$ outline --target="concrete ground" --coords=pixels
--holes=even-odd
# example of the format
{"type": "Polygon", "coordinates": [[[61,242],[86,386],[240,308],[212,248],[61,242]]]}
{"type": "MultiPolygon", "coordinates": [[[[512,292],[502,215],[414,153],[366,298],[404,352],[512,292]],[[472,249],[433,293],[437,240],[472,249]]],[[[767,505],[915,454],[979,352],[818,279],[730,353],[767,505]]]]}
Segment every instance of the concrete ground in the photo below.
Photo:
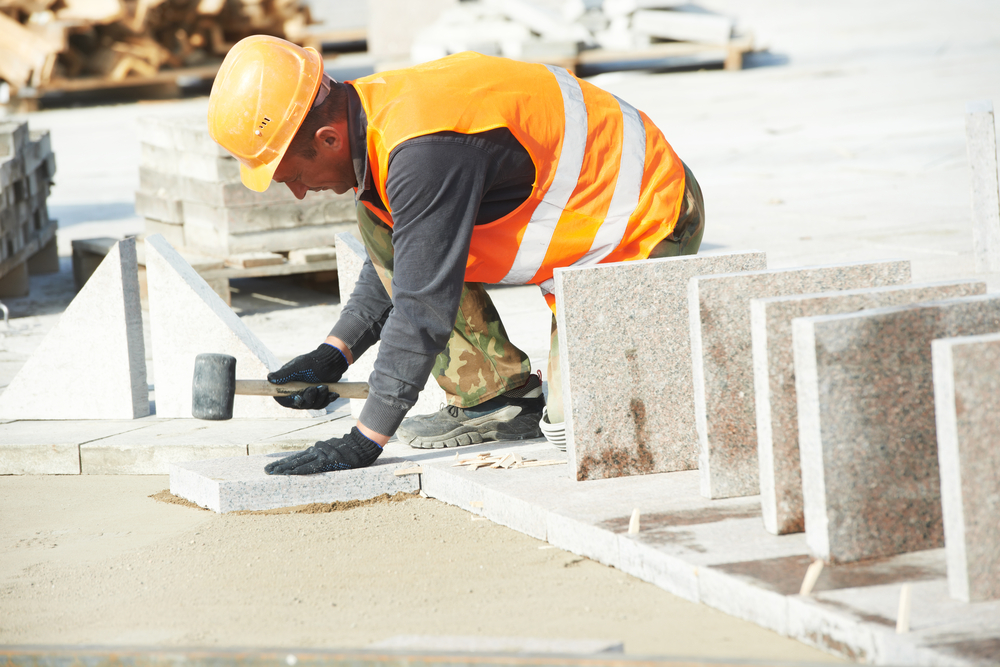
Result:
{"type": "MultiPolygon", "coordinates": [[[[462,511],[424,499],[322,515],[220,517],[147,499],[167,485],[163,477],[0,478],[2,533],[0,643],[101,643],[195,645],[359,646],[396,634],[516,634],[623,639],[630,653],[822,661],[823,654],[700,605],[686,603],[639,581],[485,521],[474,522],[462,511]]],[[[753,56],[744,72],[610,73],[592,79],[649,114],[695,173],[706,195],[708,221],[703,250],[766,250],[771,268],[867,259],[911,259],[914,282],[973,276],[972,243],[964,127],[964,103],[983,98],[1000,103],[1000,5],[989,0],[799,3],[792,0],[707,0],[701,5],[735,15],[768,51],[753,56]]],[[[27,115],[32,129],[50,128],[58,166],[49,211],[60,220],[61,274],[33,277],[30,297],[5,300],[13,316],[8,329],[0,328],[0,389],[8,384],[72,297],[68,257],[69,239],[141,232],[131,206],[138,183],[137,117],[204,109],[204,99],[48,111],[27,115]]],[[[304,288],[293,280],[235,282],[234,304],[249,327],[282,359],[315,347],[340,309],[335,296],[304,288]],[[295,302],[301,307],[285,306],[266,297],[295,302]]],[[[530,288],[496,291],[514,337],[543,368],[549,321],[539,298],[530,288]]]]}

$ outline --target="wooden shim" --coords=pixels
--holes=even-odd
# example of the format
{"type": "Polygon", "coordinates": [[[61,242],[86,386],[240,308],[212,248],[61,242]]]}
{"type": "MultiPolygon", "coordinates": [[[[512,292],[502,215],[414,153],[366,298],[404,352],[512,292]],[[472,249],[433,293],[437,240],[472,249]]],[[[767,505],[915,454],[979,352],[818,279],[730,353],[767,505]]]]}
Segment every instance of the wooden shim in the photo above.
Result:
{"type": "Polygon", "coordinates": [[[401,469],[394,470],[394,475],[398,477],[416,474],[418,475],[423,473],[423,468],[419,466],[415,467],[401,469]]]}
{"type": "Polygon", "coordinates": [[[567,464],[567,460],[541,460],[539,461],[530,461],[523,463],[518,467],[528,468],[529,467],[538,467],[554,465],[560,465],[567,464]]]}

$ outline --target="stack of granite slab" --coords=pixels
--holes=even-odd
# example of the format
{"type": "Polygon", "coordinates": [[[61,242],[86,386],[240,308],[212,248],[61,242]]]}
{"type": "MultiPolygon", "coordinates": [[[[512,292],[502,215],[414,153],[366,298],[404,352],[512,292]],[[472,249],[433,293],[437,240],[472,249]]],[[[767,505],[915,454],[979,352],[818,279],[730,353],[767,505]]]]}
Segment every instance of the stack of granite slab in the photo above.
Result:
{"type": "Polygon", "coordinates": [[[0,122],[0,297],[22,296],[28,293],[28,274],[55,272],[59,270],[55,235],[57,223],[48,217],[47,200],[55,168],[55,160],[48,131],[29,131],[27,122],[0,122]]]}
{"type": "Polygon", "coordinates": [[[356,223],[353,197],[349,194],[338,195],[330,191],[310,193],[304,200],[297,200],[286,187],[275,184],[262,193],[253,192],[241,184],[238,162],[210,138],[204,116],[150,117],[140,120],[140,186],[136,194],[136,213],[145,218],[146,235],[161,234],[173,247],[221,258],[252,253],[286,253],[297,250],[334,246],[336,234],[347,230],[356,223]]]}
{"type": "Polygon", "coordinates": [[[1000,528],[988,508],[1000,506],[1000,429],[997,379],[1000,375],[1000,295],[987,293],[985,281],[973,279],[912,285],[909,261],[893,260],[767,270],[764,253],[747,251],[555,270],[555,282],[567,436],[572,474],[578,481],[698,468],[702,496],[715,499],[760,496],[764,530],[775,535],[803,532],[811,555],[829,563],[844,564],[947,546],[952,595],[965,600],[1000,599],[1000,528]]]}

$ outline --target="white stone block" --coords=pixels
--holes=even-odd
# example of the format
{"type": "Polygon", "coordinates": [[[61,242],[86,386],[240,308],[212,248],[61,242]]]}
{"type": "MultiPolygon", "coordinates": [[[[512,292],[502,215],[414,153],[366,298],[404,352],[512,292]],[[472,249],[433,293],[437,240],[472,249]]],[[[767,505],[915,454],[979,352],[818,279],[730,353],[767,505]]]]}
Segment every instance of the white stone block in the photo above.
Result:
{"type": "Polygon", "coordinates": [[[993,107],[990,101],[968,102],[966,109],[966,124],[967,146],[971,175],[971,193],[974,249],[977,272],[1000,272],[1000,189],[998,173],[997,147],[993,107]]]}
{"type": "Polygon", "coordinates": [[[135,241],[127,238],[115,245],[65,311],[60,319],[0,396],[0,416],[10,419],[134,419],[148,415],[150,407],[146,372],[135,241]]]}
{"type": "MultiPolygon", "coordinates": [[[[267,373],[280,367],[277,359],[180,255],[161,235],[146,238],[145,256],[151,325],[152,354],[156,377],[156,412],[158,417],[191,417],[193,371],[195,358],[199,353],[225,353],[237,358],[236,374],[239,379],[265,379],[267,373]]],[[[291,418],[311,416],[310,412],[283,408],[270,397],[238,396],[234,399],[234,418],[291,418]]]]}
{"type": "Polygon", "coordinates": [[[701,13],[678,11],[641,10],[634,13],[632,19],[633,31],[663,39],[714,44],[727,44],[732,31],[732,20],[725,16],[701,13]]]}

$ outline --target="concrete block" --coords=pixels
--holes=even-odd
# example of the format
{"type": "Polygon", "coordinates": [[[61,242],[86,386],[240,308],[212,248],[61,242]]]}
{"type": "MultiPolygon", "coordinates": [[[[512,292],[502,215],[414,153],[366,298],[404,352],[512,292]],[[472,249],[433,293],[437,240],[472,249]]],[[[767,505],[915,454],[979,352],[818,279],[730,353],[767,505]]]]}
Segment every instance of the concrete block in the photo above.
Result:
{"type": "Polygon", "coordinates": [[[688,290],[695,403],[700,448],[699,465],[702,495],[710,499],[756,495],[760,493],[750,316],[750,300],[756,298],[908,283],[910,276],[909,261],[886,261],[873,263],[854,263],[738,274],[695,277],[690,280],[688,290]]]}
{"type": "Polygon", "coordinates": [[[28,271],[30,275],[58,273],[60,269],[58,251],[57,241],[54,236],[37,252],[27,260],[28,271]]]}
{"type": "Polygon", "coordinates": [[[943,534],[931,360],[932,339],[1000,332],[1000,295],[986,295],[916,305],[869,310],[851,314],[794,319],[793,332],[806,535],[810,552],[829,562],[848,562],[943,546],[943,534]]]}
{"type": "Polygon", "coordinates": [[[994,334],[932,341],[932,352],[939,467],[950,597],[969,602],[978,602],[1000,599],[1000,522],[996,513],[1000,507],[1000,335],[994,334]]]}
{"type": "Polygon", "coordinates": [[[170,196],[169,192],[162,189],[156,193],[150,193],[139,190],[135,194],[135,211],[138,216],[174,224],[183,224],[184,220],[183,206],[180,200],[170,196]]]}
{"type": "Polygon", "coordinates": [[[20,261],[17,265],[0,275],[0,298],[17,298],[29,295],[30,285],[28,268],[26,261],[20,261]]]}
{"type": "Polygon", "coordinates": [[[335,247],[327,246],[322,247],[297,249],[290,251],[288,258],[289,263],[298,264],[307,264],[332,260],[337,258],[335,247]]]}
{"type": "Polygon", "coordinates": [[[801,471],[799,459],[799,435],[791,320],[802,317],[855,312],[868,309],[902,305],[983,294],[987,291],[985,283],[973,281],[954,282],[875,288],[751,300],[751,319],[758,456],[762,510],[765,528],[774,535],[804,531],[801,471]]]}
{"type": "Polygon", "coordinates": [[[135,246],[135,239],[127,239],[116,244],[64,312],[56,326],[49,332],[0,397],[0,416],[13,419],[133,419],[148,415],[150,411],[135,246]],[[61,387],[58,401],[53,401],[53,386],[61,387]]]}
{"type": "Polygon", "coordinates": [[[697,467],[698,453],[687,302],[687,282],[692,276],[764,269],[767,261],[762,251],[649,260],[556,270],[554,276],[567,442],[572,476],[581,480],[691,469],[697,467]]]}
{"type": "MultiPolygon", "coordinates": [[[[158,417],[191,417],[192,383],[195,356],[201,353],[211,352],[230,354],[237,359],[236,373],[239,379],[265,379],[267,373],[280,367],[276,358],[182,257],[159,234],[146,238],[145,255],[151,324],[152,357],[156,376],[156,411],[158,417]]],[[[270,397],[246,396],[237,395],[234,404],[234,418],[293,418],[310,416],[307,412],[283,408],[270,397]]]]}
{"type": "Polygon", "coordinates": [[[240,183],[239,164],[232,156],[217,156],[177,151],[178,150],[140,143],[140,167],[144,167],[167,174],[220,183],[240,183]]]}
{"type": "Polygon", "coordinates": [[[28,475],[81,474],[79,445],[126,433],[135,433],[149,425],[150,420],[128,420],[48,421],[42,424],[36,421],[25,420],[0,423],[0,475],[28,475]]]}
{"type": "Polygon", "coordinates": [[[971,192],[974,252],[977,273],[1000,272],[1000,188],[998,170],[996,132],[992,102],[988,101],[968,102],[966,109],[966,137],[971,176],[971,192]]]}
{"type": "MultiPolygon", "coordinates": [[[[360,275],[361,270],[368,256],[364,245],[349,232],[337,233],[335,241],[338,277],[341,304],[347,303],[360,275]]],[[[436,412],[446,403],[446,394],[433,377],[429,377],[415,404],[409,411],[408,415],[428,414],[436,412]]],[[[363,382],[367,382],[374,369],[374,364],[377,357],[380,344],[376,343],[351,365],[345,376],[345,380],[363,382]]],[[[364,399],[351,399],[351,409],[353,417],[358,417],[364,404],[364,399]]]]}
{"type": "Polygon", "coordinates": [[[635,11],[632,17],[632,29],[637,32],[662,39],[691,42],[699,42],[713,44],[727,44],[731,35],[733,22],[729,17],[721,15],[680,11],[642,10],[635,11]]]}
{"type": "Polygon", "coordinates": [[[144,228],[145,236],[161,235],[168,243],[175,247],[183,247],[186,245],[185,240],[183,223],[173,223],[146,217],[144,224],[144,228]]]}
{"type": "Polygon", "coordinates": [[[184,234],[187,247],[212,254],[224,255],[247,252],[262,251],[276,252],[293,250],[299,248],[334,244],[336,235],[355,227],[357,222],[331,222],[318,225],[307,225],[299,227],[266,230],[255,232],[234,234],[213,225],[185,218],[184,234]]]}
{"type": "Polygon", "coordinates": [[[302,476],[272,476],[265,473],[264,468],[269,462],[285,457],[288,452],[172,464],[170,468],[170,492],[219,513],[244,510],[261,510],[315,503],[329,503],[337,501],[366,500],[385,493],[407,492],[414,493],[420,490],[419,475],[396,476],[393,471],[414,466],[412,462],[403,459],[383,456],[368,468],[302,476]]]}
{"type": "Polygon", "coordinates": [[[189,201],[183,202],[183,219],[185,223],[214,226],[225,234],[240,234],[327,224],[333,222],[356,221],[356,208],[352,199],[342,197],[334,199],[321,197],[311,198],[300,201],[280,201],[237,206],[217,207],[189,201]]]}

